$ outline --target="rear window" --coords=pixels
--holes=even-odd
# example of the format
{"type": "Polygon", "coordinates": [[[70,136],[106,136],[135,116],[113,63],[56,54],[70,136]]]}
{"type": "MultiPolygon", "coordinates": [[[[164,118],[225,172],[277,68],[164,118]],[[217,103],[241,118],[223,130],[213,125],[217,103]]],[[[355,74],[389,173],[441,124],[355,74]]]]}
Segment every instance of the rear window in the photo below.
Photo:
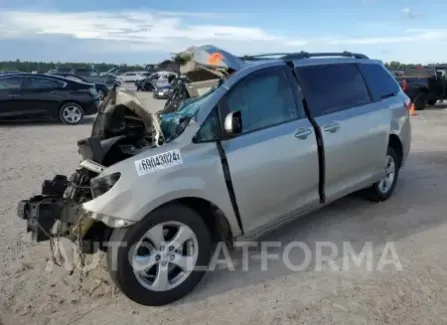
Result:
{"type": "Polygon", "coordinates": [[[297,72],[303,88],[304,94],[310,108],[315,116],[323,115],[367,104],[371,102],[368,90],[361,74],[356,64],[348,63],[344,64],[318,65],[297,68],[297,72]]]}
{"type": "Polygon", "coordinates": [[[371,94],[374,100],[380,100],[386,98],[391,97],[397,94],[400,90],[400,88],[394,77],[381,65],[374,63],[362,63],[358,65],[371,92],[371,94]]]}

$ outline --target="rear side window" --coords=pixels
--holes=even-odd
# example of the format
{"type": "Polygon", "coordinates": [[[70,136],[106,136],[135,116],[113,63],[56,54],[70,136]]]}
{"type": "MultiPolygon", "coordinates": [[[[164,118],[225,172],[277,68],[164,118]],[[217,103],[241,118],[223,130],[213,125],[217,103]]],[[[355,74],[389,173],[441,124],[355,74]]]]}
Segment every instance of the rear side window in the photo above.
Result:
{"type": "Polygon", "coordinates": [[[53,89],[62,88],[64,84],[61,82],[54,80],[42,78],[30,78],[29,81],[28,88],[31,89],[53,89]]]}
{"type": "Polygon", "coordinates": [[[0,79],[0,90],[16,90],[20,89],[22,81],[22,77],[8,77],[0,79]]]}
{"type": "Polygon", "coordinates": [[[304,94],[310,109],[315,116],[323,115],[367,104],[371,102],[368,90],[361,74],[356,64],[334,64],[330,65],[320,65],[297,68],[297,72],[300,79],[304,94]]]}
{"type": "Polygon", "coordinates": [[[384,67],[378,64],[374,64],[362,63],[359,67],[370,90],[372,96],[374,100],[380,100],[386,98],[391,97],[397,94],[401,90],[397,82],[390,73],[386,71],[384,67]]]}

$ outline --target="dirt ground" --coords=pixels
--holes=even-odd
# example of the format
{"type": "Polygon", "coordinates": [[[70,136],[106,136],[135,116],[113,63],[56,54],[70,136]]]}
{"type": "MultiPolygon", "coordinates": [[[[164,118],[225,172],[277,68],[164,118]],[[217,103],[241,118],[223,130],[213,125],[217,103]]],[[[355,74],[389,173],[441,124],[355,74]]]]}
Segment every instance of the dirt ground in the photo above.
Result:
{"type": "MultiPolygon", "coordinates": [[[[411,155],[401,175],[395,194],[389,201],[378,204],[370,203],[356,196],[350,196],[268,235],[265,240],[279,241],[285,245],[292,241],[301,241],[313,250],[317,242],[325,241],[335,243],[340,251],[336,261],[339,268],[335,270],[326,265],[319,271],[312,262],[305,270],[293,272],[280,260],[270,262],[266,270],[262,270],[259,249],[251,251],[249,270],[244,272],[236,262],[236,271],[224,269],[208,273],[193,293],[184,299],[169,306],[157,308],[144,307],[134,304],[113,288],[105,270],[101,266],[92,271],[88,278],[81,278],[77,272],[72,275],[64,268],[50,268],[47,260],[49,256],[48,243],[34,245],[25,231],[25,224],[16,217],[16,206],[18,201],[38,192],[43,179],[50,178],[56,173],[71,173],[80,160],[76,150],[76,141],[90,132],[91,119],[78,126],[67,126],[51,123],[0,124],[0,325],[32,324],[36,325],[53,324],[61,325],[82,324],[108,325],[143,324],[251,324],[255,325],[270,324],[447,324],[447,260],[443,252],[447,238],[447,147],[446,136],[447,112],[443,107],[422,111],[412,118],[413,136],[411,155]],[[367,243],[373,243],[373,270],[364,265],[342,268],[343,241],[359,251],[367,243]],[[391,264],[379,271],[380,256],[390,244],[394,247],[402,270],[391,264]]],[[[160,108],[163,101],[154,101],[147,92],[141,98],[150,105],[160,108]]],[[[291,260],[298,264],[303,251],[295,250],[290,253],[291,260]]],[[[235,261],[240,260],[241,252],[236,250],[233,254],[235,261]]],[[[275,251],[282,254],[281,247],[275,251]]]]}

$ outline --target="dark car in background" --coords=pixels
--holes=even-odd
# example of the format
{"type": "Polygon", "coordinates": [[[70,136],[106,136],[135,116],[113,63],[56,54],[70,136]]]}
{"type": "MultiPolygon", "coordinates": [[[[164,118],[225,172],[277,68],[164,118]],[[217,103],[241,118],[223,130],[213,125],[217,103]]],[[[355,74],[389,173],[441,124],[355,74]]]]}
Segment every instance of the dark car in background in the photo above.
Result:
{"type": "Polygon", "coordinates": [[[79,82],[90,83],[94,85],[100,99],[101,100],[103,100],[107,95],[112,87],[102,82],[90,82],[82,77],[70,74],[62,73],[57,73],[57,72],[52,75],[62,76],[60,77],[62,77],[79,82]]]}
{"type": "Polygon", "coordinates": [[[0,119],[47,118],[56,118],[66,124],[73,125],[79,124],[83,119],[85,115],[97,114],[98,106],[100,101],[94,85],[89,83],[79,82],[65,78],[51,75],[41,74],[18,73],[0,76],[0,119]]]}
{"type": "Polygon", "coordinates": [[[395,74],[395,78],[399,83],[403,91],[404,91],[414,104],[416,110],[423,110],[428,105],[435,105],[438,100],[443,100],[447,99],[447,67],[443,66],[435,66],[433,67],[425,67],[417,69],[408,69],[395,74]]]}
{"type": "Polygon", "coordinates": [[[111,86],[114,83],[118,81],[115,75],[111,74],[101,76],[98,70],[87,68],[59,68],[52,72],[52,74],[58,74],[56,75],[65,74],[69,74],[74,75],[80,77],[84,79],[88,82],[97,83],[103,83],[111,86]]]}
{"type": "Polygon", "coordinates": [[[156,73],[154,73],[150,75],[143,79],[140,79],[135,81],[135,85],[137,89],[137,91],[153,91],[154,87],[154,85],[159,78],[160,76],[156,73]]]}
{"type": "Polygon", "coordinates": [[[153,98],[156,99],[168,99],[170,96],[173,88],[171,84],[169,83],[167,79],[160,79],[155,83],[154,88],[152,94],[153,92],[153,98]]]}
{"type": "Polygon", "coordinates": [[[0,76],[3,75],[14,73],[19,73],[22,71],[14,70],[0,70],[0,76]]]}

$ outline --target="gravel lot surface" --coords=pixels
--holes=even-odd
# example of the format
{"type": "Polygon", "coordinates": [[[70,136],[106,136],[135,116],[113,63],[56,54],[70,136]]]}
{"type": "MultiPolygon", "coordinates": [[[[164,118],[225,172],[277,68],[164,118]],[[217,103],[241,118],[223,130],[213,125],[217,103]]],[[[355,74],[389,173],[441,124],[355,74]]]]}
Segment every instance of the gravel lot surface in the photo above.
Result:
{"type": "MultiPolygon", "coordinates": [[[[43,179],[51,178],[55,173],[70,174],[80,161],[76,149],[76,140],[89,134],[92,118],[78,126],[66,126],[55,123],[0,124],[0,325],[85,324],[106,325],[143,324],[251,324],[255,325],[272,324],[447,324],[447,260],[443,252],[447,238],[446,214],[447,208],[447,144],[446,139],[447,111],[440,107],[420,112],[413,119],[413,138],[411,155],[402,173],[395,194],[389,201],[379,204],[370,203],[356,196],[350,196],[268,235],[265,239],[282,242],[283,246],[292,241],[302,241],[311,248],[313,262],[316,241],[329,241],[335,243],[339,251],[336,271],[326,264],[319,272],[312,261],[305,270],[295,272],[289,269],[279,260],[268,263],[266,271],[262,271],[258,248],[250,251],[249,272],[243,272],[236,262],[236,272],[224,269],[208,273],[193,293],[183,300],[169,306],[157,308],[144,307],[134,304],[113,288],[105,270],[101,266],[93,270],[88,278],[82,278],[76,271],[72,276],[65,268],[51,267],[47,260],[49,251],[48,243],[32,244],[23,224],[16,216],[16,206],[18,201],[38,192],[43,179]],[[343,268],[343,241],[347,241],[359,252],[365,243],[371,242],[373,249],[373,270],[368,270],[366,262],[357,267],[343,268]],[[402,270],[391,264],[378,271],[384,247],[395,247],[402,270]]],[[[149,92],[140,96],[151,107],[161,109],[163,101],[154,101],[149,92]]],[[[302,260],[302,250],[294,249],[290,254],[291,261],[298,265],[302,260]]],[[[283,248],[269,248],[269,252],[282,254],[283,248]]],[[[240,261],[241,251],[233,252],[236,261],[240,261]]]]}

